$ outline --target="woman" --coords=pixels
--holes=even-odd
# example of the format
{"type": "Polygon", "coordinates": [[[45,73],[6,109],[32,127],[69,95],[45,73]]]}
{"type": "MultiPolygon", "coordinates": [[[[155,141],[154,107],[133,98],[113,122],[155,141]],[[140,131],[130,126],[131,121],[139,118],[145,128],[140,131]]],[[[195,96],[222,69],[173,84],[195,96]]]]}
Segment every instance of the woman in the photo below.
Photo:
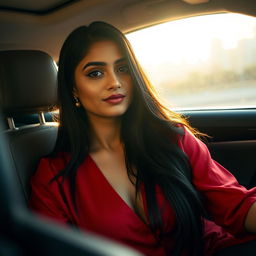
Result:
{"type": "Polygon", "coordinates": [[[192,134],[193,130],[188,125],[180,116],[163,107],[156,98],[150,85],[138,63],[126,38],[120,31],[108,24],[101,22],[95,22],[87,26],[79,27],[70,34],[63,45],[60,55],[58,77],[58,88],[60,115],[60,124],[55,148],[50,156],[41,160],[37,171],[32,180],[32,194],[30,204],[35,211],[55,219],[62,223],[69,223],[81,229],[88,230],[128,245],[147,255],[210,255],[219,249],[253,239],[246,231],[256,231],[255,205],[256,197],[256,188],[249,191],[239,185],[233,176],[221,166],[212,160],[205,145],[192,134]],[[209,215],[220,227],[205,218],[206,210],[209,215]],[[241,235],[239,239],[232,235],[241,235]]]}

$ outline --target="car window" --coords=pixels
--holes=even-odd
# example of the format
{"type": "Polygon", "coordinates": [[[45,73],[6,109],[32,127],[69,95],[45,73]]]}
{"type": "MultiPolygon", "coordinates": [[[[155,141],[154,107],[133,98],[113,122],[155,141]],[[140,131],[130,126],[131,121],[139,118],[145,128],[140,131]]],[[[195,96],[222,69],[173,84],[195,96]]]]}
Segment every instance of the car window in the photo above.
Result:
{"type": "Polygon", "coordinates": [[[228,13],[206,15],[172,21],[126,34],[133,47],[136,55],[150,80],[155,87],[160,98],[169,106],[176,109],[233,108],[247,108],[256,106],[256,21],[254,17],[239,14],[228,13]]]}

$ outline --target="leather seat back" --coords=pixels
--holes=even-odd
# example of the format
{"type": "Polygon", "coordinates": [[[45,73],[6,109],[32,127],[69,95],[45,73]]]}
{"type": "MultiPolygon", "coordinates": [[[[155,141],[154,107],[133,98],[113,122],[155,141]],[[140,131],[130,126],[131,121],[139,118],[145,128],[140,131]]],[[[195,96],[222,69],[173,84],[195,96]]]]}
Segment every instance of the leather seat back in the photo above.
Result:
{"type": "Polygon", "coordinates": [[[47,54],[41,51],[19,50],[13,51],[4,51],[0,52],[0,104],[4,115],[9,125],[5,132],[8,136],[8,149],[12,157],[11,163],[16,172],[18,181],[21,186],[25,200],[28,200],[30,192],[29,179],[34,172],[40,158],[48,154],[52,151],[56,140],[58,124],[53,122],[49,123],[45,122],[43,113],[53,110],[57,103],[57,68],[51,57],[47,54]],[[24,114],[29,115],[39,113],[39,123],[25,125],[17,128],[13,120],[16,117],[21,118],[24,114]]]}

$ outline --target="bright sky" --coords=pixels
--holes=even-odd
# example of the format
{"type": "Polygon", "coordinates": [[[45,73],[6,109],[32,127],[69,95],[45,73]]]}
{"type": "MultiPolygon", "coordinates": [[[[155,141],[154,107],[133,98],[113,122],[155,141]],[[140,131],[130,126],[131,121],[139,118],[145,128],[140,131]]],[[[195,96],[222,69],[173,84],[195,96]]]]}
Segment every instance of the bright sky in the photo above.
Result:
{"type": "MultiPolygon", "coordinates": [[[[198,98],[190,97],[191,85],[194,89],[197,85],[192,79],[189,83],[189,87],[179,95],[177,94],[179,89],[179,83],[187,80],[191,74],[209,74],[216,71],[216,62],[218,68],[232,70],[239,73],[246,65],[251,64],[254,58],[256,50],[255,37],[256,39],[256,18],[239,14],[223,13],[221,14],[211,14],[173,21],[147,28],[132,33],[126,34],[133,47],[136,55],[142,66],[161,97],[173,106],[190,107],[194,104],[205,105],[209,106],[209,95],[214,98],[219,104],[220,95],[213,97],[213,91],[209,92],[208,86],[204,91],[200,91],[198,98]],[[242,39],[246,43],[239,45],[242,39]],[[184,92],[188,93],[188,96],[184,97],[184,92]],[[206,102],[199,102],[206,98],[206,102]]],[[[237,97],[232,104],[237,105],[241,93],[236,91],[237,97]]],[[[248,95],[242,99],[248,103],[248,95]]],[[[249,96],[254,94],[252,91],[249,96]]],[[[255,97],[253,103],[255,106],[255,97]]]]}
{"type": "Polygon", "coordinates": [[[239,14],[212,14],[173,21],[148,28],[127,34],[128,39],[132,44],[136,54],[142,65],[150,66],[152,61],[157,62],[179,63],[184,62],[192,64],[196,62],[206,60],[209,56],[213,40],[219,40],[221,43],[224,49],[231,49],[236,47],[239,41],[243,38],[252,38],[256,33],[256,18],[239,14]]]}

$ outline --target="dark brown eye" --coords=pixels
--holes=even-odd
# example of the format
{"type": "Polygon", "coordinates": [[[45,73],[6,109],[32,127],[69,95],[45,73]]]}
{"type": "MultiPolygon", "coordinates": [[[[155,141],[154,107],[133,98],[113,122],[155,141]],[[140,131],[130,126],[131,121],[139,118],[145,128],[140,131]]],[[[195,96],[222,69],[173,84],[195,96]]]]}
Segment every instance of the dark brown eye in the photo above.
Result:
{"type": "Polygon", "coordinates": [[[129,71],[129,69],[127,65],[123,65],[119,67],[118,67],[117,71],[121,73],[128,73],[129,71]]]}
{"type": "Polygon", "coordinates": [[[103,72],[98,70],[95,70],[87,74],[88,77],[94,78],[98,78],[102,76],[103,74],[103,72]]]}

